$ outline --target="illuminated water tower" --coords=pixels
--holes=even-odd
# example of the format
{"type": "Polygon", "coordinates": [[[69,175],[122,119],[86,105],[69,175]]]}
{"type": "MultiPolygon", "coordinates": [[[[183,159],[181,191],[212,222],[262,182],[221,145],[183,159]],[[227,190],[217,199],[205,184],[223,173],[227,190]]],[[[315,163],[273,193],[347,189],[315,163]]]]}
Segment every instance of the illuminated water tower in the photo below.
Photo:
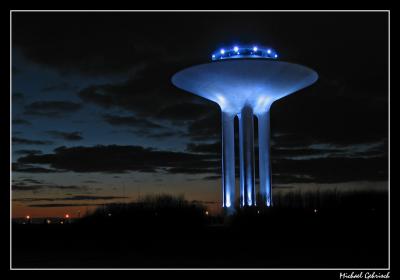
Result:
{"type": "Polygon", "coordinates": [[[223,206],[229,214],[234,211],[235,188],[234,118],[238,115],[239,123],[240,170],[240,207],[256,206],[255,166],[254,159],[254,115],[258,120],[259,166],[259,193],[263,202],[269,208],[272,204],[272,195],[270,153],[270,107],[273,102],[312,84],[318,79],[318,73],[304,66],[278,60],[278,53],[271,48],[255,46],[235,46],[231,48],[221,49],[212,55],[212,62],[187,68],[175,74],[172,78],[172,83],[177,87],[215,102],[220,106],[222,113],[222,166],[223,206]]]}

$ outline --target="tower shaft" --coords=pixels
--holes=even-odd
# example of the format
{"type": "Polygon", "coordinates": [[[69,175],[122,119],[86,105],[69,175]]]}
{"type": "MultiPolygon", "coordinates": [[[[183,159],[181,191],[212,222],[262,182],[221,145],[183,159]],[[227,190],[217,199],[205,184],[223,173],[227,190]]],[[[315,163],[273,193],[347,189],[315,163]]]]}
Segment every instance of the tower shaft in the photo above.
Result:
{"type": "Polygon", "coordinates": [[[255,178],[254,169],[254,125],[253,110],[251,106],[245,105],[238,116],[239,116],[239,128],[240,162],[240,200],[241,206],[251,206],[255,205],[255,187],[254,176],[255,178]]]}
{"type": "Polygon", "coordinates": [[[222,112],[222,171],[223,195],[223,206],[227,211],[229,213],[233,212],[234,207],[235,191],[235,164],[234,141],[234,119],[235,115],[227,112],[222,112]]]}
{"type": "Polygon", "coordinates": [[[259,171],[260,187],[260,191],[261,201],[269,208],[272,204],[272,192],[271,175],[270,152],[270,114],[269,110],[257,115],[258,121],[258,132],[259,154],[259,171]]]}

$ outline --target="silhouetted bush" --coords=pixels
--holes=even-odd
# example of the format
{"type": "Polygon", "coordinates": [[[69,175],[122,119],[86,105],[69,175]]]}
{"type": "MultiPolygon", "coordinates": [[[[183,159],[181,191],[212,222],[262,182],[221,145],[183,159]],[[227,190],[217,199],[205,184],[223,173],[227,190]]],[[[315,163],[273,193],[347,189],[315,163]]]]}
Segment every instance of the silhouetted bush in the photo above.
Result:
{"type": "Polygon", "coordinates": [[[317,190],[303,191],[299,190],[286,192],[276,192],[273,196],[273,204],[274,208],[293,208],[300,209],[298,208],[321,209],[337,209],[341,208],[352,209],[358,209],[387,208],[388,198],[388,193],[385,191],[372,190],[366,191],[357,190],[343,191],[339,191],[336,189],[323,191],[317,190]]]}
{"type": "Polygon", "coordinates": [[[170,229],[176,229],[198,227],[203,226],[206,221],[205,208],[201,204],[188,202],[183,196],[175,196],[164,194],[159,195],[148,195],[136,202],[131,203],[109,204],[98,208],[91,214],[79,220],[81,224],[98,224],[121,225],[128,227],[133,227],[140,230],[151,228],[151,229],[159,227],[170,229]]]}

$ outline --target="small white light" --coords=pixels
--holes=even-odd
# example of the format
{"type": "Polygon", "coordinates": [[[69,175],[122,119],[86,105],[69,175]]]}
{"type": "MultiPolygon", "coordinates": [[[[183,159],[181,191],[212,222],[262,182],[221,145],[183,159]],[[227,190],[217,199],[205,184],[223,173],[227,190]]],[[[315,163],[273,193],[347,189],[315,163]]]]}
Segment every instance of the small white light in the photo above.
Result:
{"type": "Polygon", "coordinates": [[[278,56],[276,53],[274,57],[277,58],[278,56]]]}
{"type": "Polygon", "coordinates": [[[253,48],[254,53],[255,51],[256,53],[258,49],[255,45],[253,48]]]}
{"type": "Polygon", "coordinates": [[[268,54],[271,54],[271,50],[269,48],[267,51],[268,54]]]}
{"type": "Polygon", "coordinates": [[[221,54],[224,54],[225,52],[224,48],[223,50],[222,48],[220,51],[221,54]]]}
{"type": "Polygon", "coordinates": [[[234,48],[235,53],[236,52],[240,51],[239,50],[239,49],[236,45],[234,48]]]}
{"type": "Polygon", "coordinates": [[[215,58],[215,55],[213,53],[212,58],[215,58]]]}

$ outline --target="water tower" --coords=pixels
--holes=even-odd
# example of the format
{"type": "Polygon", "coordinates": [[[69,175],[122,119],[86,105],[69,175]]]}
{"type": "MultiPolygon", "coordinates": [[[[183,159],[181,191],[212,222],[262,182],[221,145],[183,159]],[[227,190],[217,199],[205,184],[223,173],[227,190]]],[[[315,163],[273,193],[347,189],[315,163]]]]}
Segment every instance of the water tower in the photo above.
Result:
{"type": "Polygon", "coordinates": [[[221,49],[212,55],[212,62],[190,67],[175,74],[172,78],[172,83],[177,87],[217,103],[220,107],[222,112],[222,168],[223,206],[228,213],[233,213],[235,197],[235,177],[234,118],[238,115],[239,125],[240,171],[240,207],[256,206],[255,166],[254,159],[254,115],[258,120],[259,166],[259,193],[265,206],[270,207],[272,203],[271,171],[270,160],[270,107],[273,102],[312,84],[319,78],[316,72],[304,66],[279,60],[276,51],[271,48],[256,46],[232,46],[234,47],[221,49]]]}

